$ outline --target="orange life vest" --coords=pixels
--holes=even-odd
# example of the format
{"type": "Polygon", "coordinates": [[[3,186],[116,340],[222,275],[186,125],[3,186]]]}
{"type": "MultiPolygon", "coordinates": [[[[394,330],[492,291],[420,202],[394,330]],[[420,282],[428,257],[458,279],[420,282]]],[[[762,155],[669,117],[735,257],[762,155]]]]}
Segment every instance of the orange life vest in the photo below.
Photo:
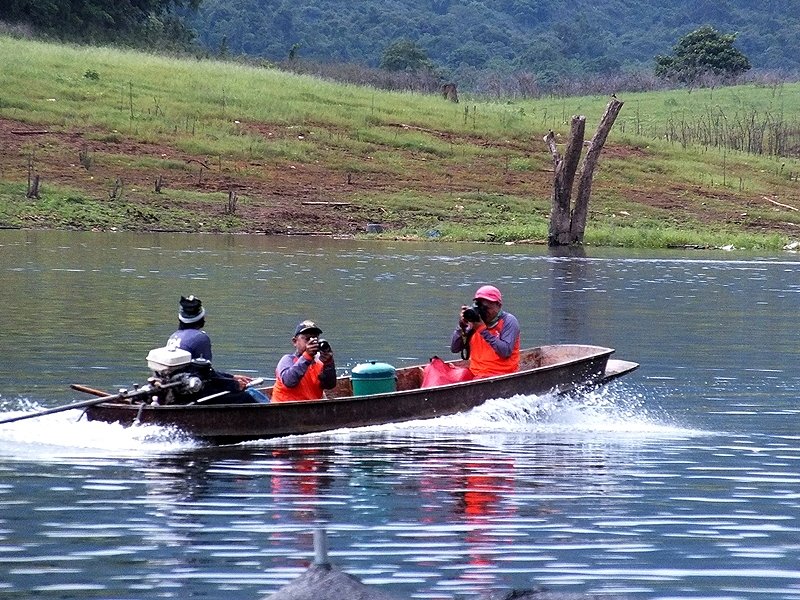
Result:
{"type": "MultiPolygon", "coordinates": [[[[282,382],[280,374],[276,372],[276,381],[271,394],[271,402],[281,402],[307,400],[315,400],[324,398],[322,385],[320,382],[320,375],[324,366],[322,362],[318,360],[314,360],[309,366],[305,374],[302,378],[297,386],[289,388],[282,382]]],[[[295,356],[294,360],[295,362],[300,358],[295,356]]]]}
{"type": "MultiPolygon", "coordinates": [[[[507,358],[501,358],[482,336],[480,331],[473,333],[469,340],[470,358],[469,367],[476,378],[512,373],[518,371],[520,359],[520,338],[516,339],[511,355],[507,358]]],[[[502,316],[493,326],[485,328],[490,334],[498,337],[504,325],[502,316]]]]}

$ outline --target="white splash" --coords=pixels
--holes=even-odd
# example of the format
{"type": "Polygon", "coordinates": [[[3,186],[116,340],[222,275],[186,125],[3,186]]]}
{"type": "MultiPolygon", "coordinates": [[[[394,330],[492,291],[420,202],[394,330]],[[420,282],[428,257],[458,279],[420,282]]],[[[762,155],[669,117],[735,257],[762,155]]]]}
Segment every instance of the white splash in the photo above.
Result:
{"type": "Polygon", "coordinates": [[[437,418],[349,429],[341,429],[325,433],[286,437],[275,440],[254,441],[248,444],[261,445],[284,444],[288,441],[313,439],[344,443],[351,440],[373,437],[454,437],[529,438],[533,436],[569,442],[590,441],[594,442],[628,440],[675,439],[707,435],[709,432],[686,427],[678,423],[658,407],[657,402],[623,383],[615,383],[586,393],[563,396],[553,394],[541,395],[518,395],[505,399],[493,399],[467,412],[437,418]]]}
{"type": "MultiPolygon", "coordinates": [[[[701,433],[678,425],[653,402],[631,388],[607,386],[587,393],[562,396],[552,394],[540,396],[527,396],[519,395],[506,399],[491,400],[468,412],[435,420],[438,427],[455,428],[477,432],[502,431],[508,433],[524,434],[615,435],[662,437],[686,436],[701,433]]],[[[412,427],[423,427],[428,422],[413,422],[412,427]]]]}
{"type": "MultiPolygon", "coordinates": [[[[135,457],[157,454],[196,447],[198,443],[180,432],[156,426],[122,427],[121,425],[87,421],[82,410],[76,409],[48,415],[40,416],[0,425],[0,457],[37,461],[58,462],[62,459],[96,456],[135,457]]],[[[0,413],[0,419],[8,419],[44,409],[34,402],[23,400],[16,403],[25,410],[8,410],[8,405],[0,413]]]]}
{"type": "MultiPolygon", "coordinates": [[[[613,384],[587,393],[568,396],[548,395],[519,395],[505,399],[495,399],[467,412],[438,418],[288,437],[245,443],[249,445],[283,444],[292,439],[328,439],[342,443],[351,439],[375,436],[448,436],[453,435],[556,436],[565,441],[588,438],[592,441],[626,439],[669,439],[691,437],[709,433],[681,426],[659,408],[657,402],[623,384],[613,384]]],[[[50,462],[82,456],[138,457],[197,448],[204,445],[179,431],[153,426],[123,427],[119,425],[87,421],[79,409],[0,425],[0,456],[50,462]]],[[[23,400],[16,403],[22,410],[8,410],[8,401],[4,402],[0,417],[9,418],[43,409],[35,403],[23,400]]]]}

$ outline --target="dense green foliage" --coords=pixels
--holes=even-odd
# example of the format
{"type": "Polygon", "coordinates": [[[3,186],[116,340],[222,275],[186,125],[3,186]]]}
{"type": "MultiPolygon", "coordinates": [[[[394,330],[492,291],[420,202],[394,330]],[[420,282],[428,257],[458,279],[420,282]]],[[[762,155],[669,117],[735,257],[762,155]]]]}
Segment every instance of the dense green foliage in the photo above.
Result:
{"type": "Polygon", "coordinates": [[[390,44],[385,50],[381,59],[380,68],[392,71],[405,71],[403,70],[416,71],[422,69],[432,69],[433,65],[424,50],[423,50],[413,42],[406,40],[399,40],[390,44]]]}
{"type": "Polygon", "coordinates": [[[416,43],[445,74],[464,82],[477,70],[527,71],[544,80],[564,74],[597,74],[636,69],[652,72],[656,55],[668,53],[683,35],[707,24],[722,32],[737,34],[737,46],[758,70],[800,70],[800,0],[674,0],[670,2],[638,0],[472,0],[468,2],[448,0],[203,0],[197,15],[187,15],[201,43],[216,53],[225,40],[228,52],[284,61],[294,44],[302,44],[299,57],[307,60],[356,63],[377,67],[388,44],[403,39],[416,43]]]}
{"type": "Polygon", "coordinates": [[[179,8],[196,8],[201,0],[84,0],[80,1],[60,0],[4,0],[0,5],[0,20],[12,24],[25,24],[40,32],[62,39],[70,39],[84,41],[119,41],[140,46],[161,47],[168,45],[176,47],[187,47],[193,36],[181,20],[175,18],[170,11],[179,8]]]}
{"type": "Polygon", "coordinates": [[[656,76],[692,83],[708,73],[717,76],[735,77],[751,68],[748,58],[734,47],[736,34],[724,35],[709,26],[704,26],[682,37],[676,45],[672,55],[656,57],[656,76]]]}

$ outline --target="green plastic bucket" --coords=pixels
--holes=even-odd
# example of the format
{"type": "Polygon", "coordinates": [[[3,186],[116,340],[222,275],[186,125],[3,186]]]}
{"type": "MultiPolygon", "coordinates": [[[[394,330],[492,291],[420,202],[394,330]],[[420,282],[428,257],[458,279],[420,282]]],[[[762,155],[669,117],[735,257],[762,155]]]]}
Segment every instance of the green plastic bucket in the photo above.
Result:
{"type": "Polygon", "coordinates": [[[351,378],[353,390],[353,394],[357,396],[395,392],[396,390],[396,369],[392,366],[383,362],[369,361],[371,362],[356,365],[351,372],[351,378]]]}

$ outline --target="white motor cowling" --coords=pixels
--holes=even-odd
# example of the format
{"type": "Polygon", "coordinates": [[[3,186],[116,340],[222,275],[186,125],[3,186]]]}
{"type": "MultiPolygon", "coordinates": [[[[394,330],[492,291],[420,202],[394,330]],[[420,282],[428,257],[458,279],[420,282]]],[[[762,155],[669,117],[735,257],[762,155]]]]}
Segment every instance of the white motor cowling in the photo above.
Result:
{"type": "Polygon", "coordinates": [[[153,349],[148,353],[147,358],[148,367],[156,374],[161,376],[168,375],[178,370],[187,366],[191,363],[191,352],[177,348],[161,347],[153,349]]]}

